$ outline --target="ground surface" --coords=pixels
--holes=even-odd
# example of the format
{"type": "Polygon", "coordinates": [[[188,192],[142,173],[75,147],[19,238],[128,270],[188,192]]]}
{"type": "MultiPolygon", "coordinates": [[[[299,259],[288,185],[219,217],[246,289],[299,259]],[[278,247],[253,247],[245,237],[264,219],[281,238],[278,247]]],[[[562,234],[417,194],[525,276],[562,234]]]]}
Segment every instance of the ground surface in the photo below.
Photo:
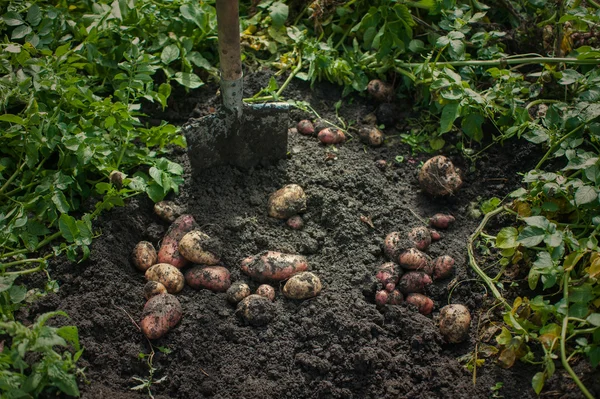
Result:
{"type": "MultiPolygon", "coordinates": [[[[323,294],[311,300],[291,301],[276,293],[276,318],[265,327],[249,327],[237,318],[224,295],[186,287],[178,297],[183,306],[183,322],[154,344],[170,349],[168,356],[158,352],[154,360],[155,379],[166,377],[162,383],[151,386],[156,398],[491,398],[491,389],[498,381],[504,383],[498,394],[506,398],[536,397],[529,385],[534,369],[518,365],[506,371],[488,362],[478,373],[476,386],[471,375],[456,359],[474,349],[480,310],[487,297],[481,285],[471,282],[460,284],[451,293],[450,302],[467,304],[474,316],[469,341],[458,345],[444,344],[437,330],[436,315],[449,298],[449,287],[461,280],[473,278],[466,261],[466,241],[479,222],[469,216],[469,205],[480,197],[504,196],[519,184],[518,170],[524,170],[535,160],[529,147],[517,142],[498,147],[479,160],[473,172],[460,157],[449,154],[465,172],[465,186],[454,198],[434,199],[420,192],[416,177],[419,164],[427,155],[411,156],[409,147],[397,144],[376,149],[367,148],[356,139],[335,148],[319,145],[315,138],[289,134],[290,157],[273,166],[244,171],[223,167],[192,175],[185,151],[176,156],[187,167],[186,182],[175,202],[185,206],[206,232],[222,242],[222,263],[230,269],[235,280],[241,279],[258,286],[239,272],[240,259],[266,249],[307,255],[311,269],[324,281],[323,294]],[[391,231],[405,231],[421,223],[411,211],[424,218],[438,212],[451,212],[458,220],[428,252],[433,256],[449,254],[457,260],[456,276],[433,284],[427,292],[436,301],[433,316],[423,316],[405,305],[376,308],[374,270],[387,260],[382,251],[383,238],[391,231]],[[266,206],[269,194],[288,183],[301,184],[309,197],[304,230],[291,231],[284,222],[267,217],[266,206]],[[374,166],[377,159],[388,160],[388,167],[383,171],[374,166]],[[360,220],[361,215],[371,218],[374,228],[360,220]],[[393,161],[397,155],[404,155],[404,162],[396,165],[393,161]],[[330,152],[336,159],[325,160],[330,152]]],[[[94,241],[91,259],[78,265],[63,260],[53,263],[51,273],[61,284],[60,293],[45,298],[32,309],[32,314],[57,308],[65,310],[78,327],[85,351],[80,362],[90,384],[81,383],[83,398],[134,398],[148,396],[146,391],[135,392],[133,377],[148,378],[148,366],[137,355],[150,352],[149,345],[129,316],[138,322],[144,303],[143,294],[144,276],[130,264],[129,254],[139,240],[149,240],[157,246],[167,226],[153,214],[151,200],[136,197],[125,206],[104,215],[94,226],[101,236],[94,241]]],[[[340,96],[335,87],[319,85],[314,90],[298,87],[290,89],[287,96],[307,100],[324,116],[335,122],[334,103],[340,96]]],[[[176,97],[178,107],[166,117],[183,123],[189,115],[203,114],[214,101],[213,92],[206,88],[186,98],[176,97]]],[[[368,100],[358,98],[340,111],[345,120],[355,120],[376,109],[368,100]]],[[[555,389],[553,397],[576,391],[566,382],[555,389]]],[[[265,83],[263,75],[254,75],[249,85],[265,83]]],[[[289,127],[304,115],[299,111],[293,112],[289,127]]]]}

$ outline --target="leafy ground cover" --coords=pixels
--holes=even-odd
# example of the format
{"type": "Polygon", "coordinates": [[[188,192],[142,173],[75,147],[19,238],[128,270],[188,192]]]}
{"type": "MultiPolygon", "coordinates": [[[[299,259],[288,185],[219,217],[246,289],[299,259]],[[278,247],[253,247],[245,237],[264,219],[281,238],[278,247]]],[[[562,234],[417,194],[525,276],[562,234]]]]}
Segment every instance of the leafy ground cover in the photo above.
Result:
{"type": "MultiPolygon", "coordinates": [[[[487,151],[500,151],[504,142],[522,137],[546,150],[536,167],[523,176],[524,187],[503,197],[486,199],[481,210],[486,216],[469,241],[470,261],[506,312],[496,340],[499,364],[510,368],[518,358],[540,369],[531,382],[537,393],[554,374],[557,358],[586,396],[592,397],[568,364],[582,357],[595,369],[600,361],[600,304],[598,239],[600,106],[599,31],[600,5],[594,1],[502,1],[497,4],[475,1],[442,0],[317,2],[307,4],[271,1],[242,4],[242,41],[248,71],[268,67],[276,75],[247,101],[290,99],[285,92],[292,78],[316,85],[326,80],[344,88],[338,109],[365,91],[370,78],[380,78],[395,84],[397,99],[412,105],[408,128],[398,129],[396,138],[417,152],[452,152],[463,155],[473,166],[487,151]],[[526,272],[529,291],[520,291],[516,299],[508,301],[517,274],[509,274],[516,269],[526,272]],[[490,278],[478,264],[497,257],[496,276],[490,278]],[[489,222],[500,215],[505,224],[492,233],[485,232],[489,222]]],[[[124,204],[128,198],[142,193],[157,202],[182,184],[183,167],[165,156],[175,146],[186,146],[176,126],[165,122],[149,123],[144,109],[164,109],[173,104],[172,88],[197,89],[217,76],[214,2],[127,0],[111,2],[12,2],[2,5],[0,26],[3,36],[0,55],[1,156],[0,160],[1,328],[7,336],[0,388],[15,395],[33,396],[47,389],[77,396],[76,363],[81,353],[76,327],[48,328],[46,319],[60,315],[49,313],[27,328],[14,318],[16,310],[59,288],[48,270],[48,262],[57,255],[78,262],[87,258],[96,232],[93,222],[103,212],[124,204]],[[28,290],[18,276],[44,272],[48,277],[46,287],[28,290]],[[55,346],[73,349],[56,352],[55,346]]],[[[391,132],[397,120],[380,123],[391,132]]],[[[477,353],[468,367],[477,372],[477,353]]],[[[308,104],[295,104],[310,111],[308,104]]]]}

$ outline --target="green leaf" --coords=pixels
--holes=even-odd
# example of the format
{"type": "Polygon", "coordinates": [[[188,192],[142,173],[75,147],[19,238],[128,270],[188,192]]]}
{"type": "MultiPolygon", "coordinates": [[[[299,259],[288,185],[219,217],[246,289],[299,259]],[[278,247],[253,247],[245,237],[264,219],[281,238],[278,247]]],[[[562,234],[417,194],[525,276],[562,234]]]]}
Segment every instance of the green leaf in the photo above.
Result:
{"type": "Polygon", "coordinates": [[[590,186],[585,185],[578,188],[575,193],[574,197],[576,205],[582,205],[592,203],[598,199],[598,194],[595,188],[590,186]]]}
{"type": "Polygon", "coordinates": [[[75,238],[79,235],[78,234],[77,226],[75,218],[64,213],[59,217],[59,229],[61,233],[67,242],[71,243],[75,242],[75,238]]]}
{"type": "Polygon", "coordinates": [[[523,221],[529,226],[541,228],[541,229],[546,230],[548,229],[550,224],[547,218],[543,216],[532,216],[534,217],[529,217],[523,218],[523,221]]]}
{"type": "Polygon", "coordinates": [[[514,248],[518,246],[517,240],[518,236],[518,230],[513,227],[506,227],[501,229],[497,236],[496,241],[496,247],[503,249],[514,248]]]}
{"type": "Polygon", "coordinates": [[[552,260],[551,256],[548,252],[542,251],[537,254],[537,258],[533,264],[534,267],[538,269],[549,269],[554,268],[555,265],[553,260],[552,260]]]}
{"type": "Polygon", "coordinates": [[[594,326],[599,327],[600,327],[600,313],[592,313],[586,318],[587,322],[594,326]]]}
{"type": "Polygon", "coordinates": [[[8,276],[0,276],[0,293],[1,293],[8,290],[12,287],[14,282],[18,276],[19,275],[10,275],[8,276]]]}
{"type": "Polygon", "coordinates": [[[183,72],[176,72],[174,80],[182,85],[189,88],[194,89],[204,85],[204,83],[197,75],[193,73],[183,72]]]}
{"type": "Polygon", "coordinates": [[[36,26],[41,22],[42,18],[42,14],[40,8],[37,4],[33,4],[28,10],[26,18],[30,25],[32,26],[36,26]]]}
{"type": "Polygon", "coordinates": [[[268,9],[274,26],[278,28],[284,25],[289,13],[289,9],[288,5],[278,1],[273,3],[268,9]]]}
{"type": "Polygon", "coordinates": [[[22,38],[32,32],[32,28],[30,26],[26,25],[21,25],[17,27],[12,31],[11,38],[13,40],[17,40],[22,38]]]}
{"type": "Polygon", "coordinates": [[[181,15],[186,19],[196,24],[200,29],[204,31],[207,29],[208,21],[208,17],[196,4],[192,2],[193,3],[188,3],[181,6],[180,9],[181,15]]]}
{"type": "Polygon", "coordinates": [[[24,22],[19,14],[15,12],[11,11],[12,12],[7,12],[2,18],[6,24],[6,25],[11,26],[19,26],[23,24],[24,24],[24,22]]]}
{"type": "Polygon", "coordinates": [[[180,50],[178,46],[174,44],[170,44],[164,48],[161,54],[161,61],[166,65],[167,65],[174,61],[178,58],[180,54],[180,50]]]}
{"type": "Polygon", "coordinates": [[[594,299],[594,292],[591,284],[586,283],[579,286],[573,286],[569,288],[569,301],[575,303],[579,303],[586,304],[590,301],[594,299]]]}
{"type": "Polygon", "coordinates": [[[64,326],[57,329],[56,332],[57,334],[68,342],[72,344],[76,351],[80,351],[80,345],[79,341],[78,328],[75,326],[64,326]]]}
{"type": "Polygon", "coordinates": [[[442,111],[440,126],[440,133],[445,133],[451,130],[454,122],[457,117],[458,117],[459,113],[459,103],[450,103],[445,105],[442,111]]]}
{"type": "Polygon", "coordinates": [[[527,247],[534,247],[542,242],[546,234],[544,230],[538,227],[526,226],[521,232],[518,237],[517,242],[527,247]]]}
{"type": "Polygon", "coordinates": [[[10,114],[2,114],[4,115],[0,115],[0,121],[19,124],[20,125],[25,125],[25,121],[20,117],[16,115],[10,114]]]}
{"type": "Polygon", "coordinates": [[[69,212],[70,208],[70,207],[65,196],[62,191],[56,191],[52,197],[52,201],[60,212],[64,214],[69,212]]]}
{"type": "Polygon", "coordinates": [[[567,69],[567,70],[562,71],[562,76],[558,83],[562,85],[567,85],[575,83],[579,80],[583,78],[583,75],[582,75],[576,71],[571,69],[567,69]]]}
{"type": "Polygon", "coordinates": [[[543,372],[537,372],[532,379],[532,387],[538,396],[543,388],[545,381],[545,376],[543,372]]]}
{"type": "Polygon", "coordinates": [[[146,192],[152,201],[156,202],[160,202],[159,201],[163,200],[166,194],[164,189],[156,183],[155,182],[151,182],[146,188],[146,192]]]}
{"type": "Polygon", "coordinates": [[[479,143],[483,139],[483,134],[482,125],[485,119],[481,114],[477,113],[473,113],[468,115],[462,119],[462,127],[465,134],[472,139],[479,143]]]}

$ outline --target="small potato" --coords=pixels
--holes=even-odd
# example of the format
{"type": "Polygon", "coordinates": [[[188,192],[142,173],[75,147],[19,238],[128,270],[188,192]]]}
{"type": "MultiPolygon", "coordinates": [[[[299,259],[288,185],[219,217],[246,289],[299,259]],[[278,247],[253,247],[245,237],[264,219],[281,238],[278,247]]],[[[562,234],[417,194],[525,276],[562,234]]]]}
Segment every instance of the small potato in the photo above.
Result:
{"type": "Polygon", "coordinates": [[[123,181],[126,177],[126,175],[119,171],[115,170],[110,173],[109,178],[110,182],[119,190],[121,189],[123,185],[123,181]]]}
{"type": "Polygon", "coordinates": [[[425,251],[431,243],[432,239],[430,231],[426,227],[420,226],[412,229],[408,234],[408,239],[413,243],[415,248],[421,251],[425,251]]]}
{"type": "Polygon", "coordinates": [[[426,286],[432,283],[431,277],[427,274],[423,272],[415,271],[410,271],[403,275],[400,279],[397,286],[398,290],[404,294],[415,293],[423,292],[426,286]]]}
{"type": "Polygon", "coordinates": [[[458,343],[464,341],[468,336],[471,320],[471,316],[469,311],[465,306],[458,304],[451,304],[443,307],[440,311],[440,315],[439,328],[442,335],[448,343],[458,343]]]}
{"type": "Polygon", "coordinates": [[[280,219],[287,219],[299,213],[305,212],[307,208],[306,204],[307,198],[302,187],[296,184],[289,184],[272,194],[270,195],[268,202],[268,212],[269,216],[280,219]]]}
{"type": "Polygon", "coordinates": [[[393,290],[389,295],[388,300],[388,304],[393,305],[399,305],[403,303],[404,298],[402,293],[398,290],[393,290]]]}
{"type": "Polygon", "coordinates": [[[260,326],[268,324],[275,316],[275,305],[268,299],[259,295],[253,294],[248,296],[238,303],[236,314],[249,324],[255,326],[260,326]]]}
{"type": "Polygon", "coordinates": [[[315,128],[313,124],[310,120],[301,120],[297,125],[297,130],[300,134],[305,135],[314,135],[315,133],[315,128]]]}
{"type": "Polygon", "coordinates": [[[157,263],[158,256],[155,248],[150,242],[146,241],[140,241],[134,248],[132,255],[132,261],[136,268],[144,272],[148,269],[153,265],[157,263]]]}
{"type": "Polygon", "coordinates": [[[286,280],[296,273],[308,270],[308,264],[306,258],[300,255],[286,254],[273,251],[264,251],[259,254],[245,258],[242,262],[241,267],[242,271],[251,277],[258,281],[265,281],[269,280],[280,281],[286,280]]]}
{"type": "Polygon", "coordinates": [[[399,278],[399,270],[393,262],[388,262],[381,265],[377,270],[376,275],[376,279],[382,284],[384,289],[390,292],[394,290],[399,278]]]}
{"type": "Polygon", "coordinates": [[[380,130],[375,127],[364,127],[359,130],[359,137],[362,142],[369,145],[373,147],[377,147],[382,145],[385,139],[384,134],[380,130]]]}
{"type": "Polygon", "coordinates": [[[431,226],[440,229],[445,229],[449,227],[455,220],[454,216],[447,214],[440,213],[433,215],[429,220],[430,227],[431,226]]]}
{"type": "Polygon", "coordinates": [[[450,160],[443,156],[435,156],[425,162],[421,169],[418,177],[421,188],[426,192],[435,196],[444,196],[453,194],[462,186],[462,180],[458,171],[450,160]]]}
{"type": "Polygon", "coordinates": [[[179,242],[178,247],[179,253],[186,259],[193,263],[207,265],[214,265],[218,264],[220,259],[213,251],[216,246],[215,242],[206,234],[199,230],[193,230],[184,235],[179,242]]]}
{"type": "Polygon", "coordinates": [[[246,283],[238,281],[233,283],[226,291],[227,300],[232,303],[238,303],[245,298],[251,294],[250,287],[246,283]]]}
{"type": "Polygon", "coordinates": [[[430,258],[424,253],[415,248],[409,248],[401,253],[398,258],[399,264],[404,268],[408,270],[417,270],[422,271],[430,275],[432,271],[430,260],[430,258]]]}
{"type": "Polygon", "coordinates": [[[383,160],[378,160],[375,162],[375,166],[379,169],[383,171],[384,170],[387,168],[387,161],[383,160]]]}
{"type": "Polygon", "coordinates": [[[446,278],[450,276],[454,270],[454,266],[455,260],[451,257],[447,255],[444,255],[437,258],[433,261],[433,276],[434,280],[446,278]]]}
{"type": "Polygon", "coordinates": [[[197,227],[195,220],[192,215],[185,214],[177,218],[170,226],[162,241],[158,254],[158,263],[167,263],[179,268],[181,268],[189,263],[189,261],[179,253],[179,242],[183,236],[197,227]]]}
{"type": "Polygon", "coordinates": [[[257,288],[256,293],[256,294],[264,297],[272,301],[275,299],[275,289],[271,286],[266,284],[262,284],[257,288]]]}
{"type": "Polygon", "coordinates": [[[185,273],[185,280],[189,286],[195,289],[206,288],[214,292],[224,292],[228,290],[231,285],[230,274],[229,270],[221,266],[194,266],[185,273]]]}
{"type": "Polygon", "coordinates": [[[151,297],[147,302],[142,313],[142,318],[140,323],[140,327],[144,335],[151,340],[160,338],[164,335],[179,322],[182,316],[182,308],[180,303],[175,296],[166,293],[151,297]]]}
{"type": "Polygon", "coordinates": [[[294,230],[301,230],[304,226],[304,222],[301,216],[300,215],[296,215],[291,217],[286,221],[287,226],[294,230]]]}
{"type": "Polygon", "coordinates": [[[385,290],[381,290],[375,293],[375,302],[377,306],[382,306],[388,303],[389,299],[389,292],[385,290]]]}
{"type": "Polygon", "coordinates": [[[318,119],[314,121],[314,125],[315,133],[317,133],[317,134],[321,131],[331,126],[332,125],[325,120],[323,119],[318,119]]]}
{"type": "Polygon", "coordinates": [[[152,297],[160,294],[167,293],[167,291],[164,285],[159,282],[155,281],[148,281],[145,285],[143,290],[144,292],[144,297],[148,300],[152,297]]]}
{"type": "Polygon", "coordinates": [[[317,296],[320,293],[322,286],[320,279],[314,274],[310,272],[301,272],[291,277],[286,283],[283,288],[283,293],[287,298],[294,299],[306,299],[317,296]]]}
{"type": "Polygon", "coordinates": [[[442,239],[442,234],[436,230],[431,229],[429,230],[430,232],[431,240],[434,241],[438,241],[442,239]]]}
{"type": "Polygon", "coordinates": [[[411,247],[412,245],[408,240],[404,238],[402,234],[398,232],[392,232],[387,235],[384,241],[384,252],[391,260],[396,261],[398,260],[398,256],[406,249],[411,247]]]}
{"type": "Polygon", "coordinates": [[[173,222],[180,216],[185,212],[184,208],[176,204],[172,201],[158,201],[154,206],[154,213],[162,220],[169,223],[173,222]]]}
{"type": "Polygon", "coordinates": [[[378,79],[374,79],[369,82],[367,88],[368,93],[372,98],[378,102],[387,102],[392,101],[394,92],[393,87],[389,84],[382,81],[378,79]]]}
{"type": "Polygon", "coordinates": [[[148,281],[155,281],[160,283],[165,286],[167,292],[171,294],[180,292],[184,286],[184,277],[180,270],[174,266],[166,263],[160,263],[152,266],[146,271],[145,276],[148,281]]]}
{"type": "Polygon", "coordinates": [[[405,302],[416,306],[419,312],[424,315],[428,315],[432,312],[434,305],[433,301],[428,297],[422,294],[418,293],[411,293],[405,298],[405,302]]]}
{"type": "Polygon", "coordinates": [[[346,138],[344,132],[338,129],[334,128],[326,128],[319,132],[317,137],[320,142],[324,144],[339,144],[345,142],[346,138]]]}

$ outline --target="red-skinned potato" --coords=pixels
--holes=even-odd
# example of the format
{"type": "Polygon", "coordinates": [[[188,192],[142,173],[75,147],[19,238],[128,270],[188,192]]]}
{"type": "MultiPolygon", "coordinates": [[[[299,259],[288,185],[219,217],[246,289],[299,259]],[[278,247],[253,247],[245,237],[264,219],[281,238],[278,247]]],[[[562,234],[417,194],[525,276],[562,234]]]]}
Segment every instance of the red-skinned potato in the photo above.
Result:
{"type": "Polygon", "coordinates": [[[257,281],[266,281],[270,280],[277,281],[282,281],[287,279],[296,273],[308,270],[308,264],[306,258],[300,255],[288,254],[272,251],[264,251],[259,254],[245,258],[242,262],[241,267],[242,271],[257,281]]]}
{"type": "Polygon", "coordinates": [[[446,229],[456,220],[453,216],[449,214],[437,213],[430,218],[429,221],[430,226],[440,229],[446,229]]]}
{"type": "Polygon", "coordinates": [[[291,299],[299,299],[299,300],[311,298],[316,296],[320,293],[322,286],[320,279],[314,274],[310,272],[303,272],[296,274],[289,279],[284,286],[282,291],[284,296],[291,299]]]}
{"type": "Polygon", "coordinates": [[[232,303],[238,303],[245,298],[251,294],[251,290],[247,283],[238,281],[233,283],[226,291],[227,300],[232,303]]]}
{"type": "Polygon", "coordinates": [[[422,294],[418,293],[411,293],[405,297],[405,302],[416,306],[419,312],[424,315],[428,315],[432,312],[434,305],[433,301],[428,297],[422,294]]]}
{"type": "Polygon", "coordinates": [[[402,293],[398,290],[393,290],[389,295],[388,300],[388,304],[393,305],[399,305],[403,303],[404,298],[402,293]]]}
{"type": "Polygon", "coordinates": [[[142,318],[140,323],[140,327],[144,335],[151,340],[160,338],[164,335],[179,322],[182,316],[182,308],[180,303],[176,297],[170,294],[160,294],[150,298],[147,302],[142,313],[142,318]]]}
{"type": "Polygon", "coordinates": [[[404,238],[402,234],[398,232],[390,232],[386,237],[384,241],[384,252],[391,260],[396,261],[398,260],[398,256],[406,249],[412,246],[410,242],[405,238],[404,238]]]}
{"type": "Polygon", "coordinates": [[[442,239],[442,234],[436,230],[431,229],[429,230],[430,232],[431,240],[434,241],[438,241],[442,239]]]}
{"type": "Polygon", "coordinates": [[[214,245],[210,237],[206,234],[199,230],[193,230],[184,235],[179,242],[178,247],[179,253],[186,259],[193,263],[207,265],[215,265],[219,263],[220,258],[211,251],[214,245]]]}
{"type": "Polygon", "coordinates": [[[146,279],[150,281],[155,281],[161,283],[167,289],[168,293],[172,294],[180,292],[183,288],[184,284],[184,277],[180,270],[174,266],[166,263],[161,263],[154,265],[147,270],[145,274],[146,279]]]}
{"type": "Polygon", "coordinates": [[[304,221],[300,215],[296,215],[291,217],[286,221],[287,226],[294,230],[298,230],[302,229],[304,225],[304,221]]]}
{"type": "Polygon", "coordinates": [[[297,130],[300,134],[305,135],[314,135],[315,133],[315,128],[313,124],[310,120],[301,120],[297,125],[297,130]]]}
{"type": "Polygon", "coordinates": [[[158,263],[167,263],[179,268],[181,268],[189,263],[189,261],[179,253],[179,242],[184,235],[196,228],[196,223],[192,215],[186,214],[177,218],[171,225],[162,241],[158,254],[158,263]]]}
{"type": "Polygon", "coordinates": [[[338,129],[334,128],[327,128],[320,131],[317,136],[319,141],[324,144],[339,144],[345,142],[346,138],[344,132],[338,129]]]}
{"type": "Polygon", "coordinates": [[[315,133],[317,133],[317,134],[321,131],[331,126],[326,120],[322,119],[318,119],[314,121],[314,125],[315,133]]]}
{"type": "Polygon", "coordinates": [[[144,297],[148,300],[152,297],[160,294],[167,293],[167,291],[165,287],[162,283],[155,281],[148,281],[145,285],[143,290],[144,292],[144,297]]]}
{"type": "Polygon", "coordinates": [[[400,279],[397,285],[398,290],[404,294],[414,293],[418,293],[423,291],[426,286],[432,283],[431,277],[427,274],[423,272],[417,271],[410,271],[403,275],[400,279]]]}
{"type": "Polygon", "coordinates": [[[154,212],[158,217],[164,221],[171,223],[184,213],[184,208],[176,204],[172,201],[165,201],[158,201],[154,206],[154,212]]]}
{"type": "Polygon", "coordinates": [[[262,284],[257,288],[256,293],[256,294],[264,297],[272,301],[275,299],[275,289],[271,286],[267,284],[262,284]]]}
{"type": "Polygon", "coordinates": [[[377,147],[382,145],[385,139],[384,134],[380,130],[375,127],[364,127],[359,130],[359,137],[362,142],[369,145],[373,147],[377,147]]]}
{"type": "Polygon", "coordinates": [[[247,323],[254,326],[260,326],[268,324],[275,316],[275,305],[268,299],[259,295],[253,294],[248,296],[238,303],[236,314],[240,317],[247,323]]]}
{"type": "Polygon", "coordinates": [[[442,335],[448,343],[458,343],[464,341],[468,336],[471,319],[470,311],[465,306],[458,304],[451,304],[444,307],[440,310],[440,315],[439,328],[442,335]]]}
{"type": "Polygon", "coordinates": [[[148,269],[153,265],[157,263],[158,258],[156,250],[151,242],[145,241],[140,241],[134,248],[132,255],[132,261],[137,269],[144,272],[148,269]]]}
{"type": "Polygon", "coordinates": [[[408,239],[413,243],[415,248],[419,250],[423,251],[427,249],[431,243],[432,239],[430,231],[426,227],[420,226],[412,229],[408,234],[408,239]]]}
{"type": "Polygon", "coordinates": [[[195,289],[205,288],[215,292],[226,292],[231,285],[230,274],[229,270],[221,266],[194,266],[185,273],[185,282],[191,287],[195,289]]]}
{"type": "Polygon", "coordinates": [[[306,211],[306,205],[307,199],[303,189],[298,184],[289,184],[278,190],[269,197],[268,204],[268,212],[269,216],[279,219],[287,219],[299,213],[306,211]]]}
{"type": "Polygon", "coordinates": [[[389,292],[385,290],[381,290],[375,293],[375,302],[377,306],[382,306],[388,303],[389,299],[389,292]]]}
{"type": "Polygon", "coordinates": [[[425,162],[420,171],[419,176],[419,182],[422,189],[428,193],[435,196],[442,196],[451,195],[457,191],[462,185],[462,180],[460,174],[449,159],[440,155],[432,158],[425,162]]]}
{"type": "Polygon", "coordinates": [[[368,83],[367,90],[370,96],[378,102],[388,102],[392,100],[394,92],[393,87],[389,84],[378,79],[374,79],[368,83]]]}
{"type": "Polygon", "coordinates": [[[387,262],[378,267],[376,274],[376,278],[382,285],[385,290],[390,292],[394,290],[399,278],[400,273],[397,266],[392,262],[387,262]]]}
{"type": "Polygon", "coordinates": [[[402,267],[408,270],[417,270],[422,271],[428,274],[431,274],[432,270],[430,262],[430,258],[424,253],[415,248],[409,248],[401,253],[398,257],[398,261],[402,267]]]}
{"type": "Polygon", "coordinates": [[[455,260],[451,257],[447,255],[444,255],[437,258],[433,261],[433,276],[434,280],[441,279],[448,277],[453,273],[455,260]]]}

